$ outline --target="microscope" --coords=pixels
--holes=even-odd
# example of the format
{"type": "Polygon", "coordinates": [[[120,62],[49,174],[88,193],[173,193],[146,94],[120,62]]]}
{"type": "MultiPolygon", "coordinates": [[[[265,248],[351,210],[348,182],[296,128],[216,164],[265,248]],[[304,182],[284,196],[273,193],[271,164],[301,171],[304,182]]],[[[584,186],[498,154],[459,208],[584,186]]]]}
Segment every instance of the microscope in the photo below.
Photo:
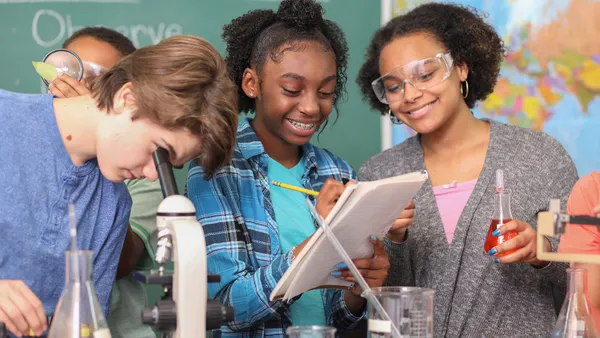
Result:
{"type": "Polygon", "coordinates": [[[561,213],[560,206],[560,200],[555,199],[550,201],[548,212],[541,212],[538,214],[537,245],[537,258],[544,261],[549,261],[572,262],[583,263],[600,264],[600,255],[584,254],[564,253],[548,252],[544,250],[544,236],[557,237],[564,234],[568,223],[589,226],[597,226],[600,231],[600,217],[589,216],[585,215],[570,215],[561,213]]]}
{"type": "Polygon", "coordinates": [[[158,207],[157,216],[158,240],[155,261],[159,268],[148,274],[136,273],[136,279],[147,284],[158,284],[163,286],[164,295],[153,307],[142,310],[142,322],[153,326],[162,333],[161,337],[188,338],[205,337],[206,331],[217,329],[223,324],[232,321],[234,317],[233,308],[221,305],[218,301],[207,299],[207,283],[218,283],[221,278],[217,275],[208,275],[205,238],[202,227],[196,219],[194,204],[184,196],[178,194],[176,183],[167,151],[159,147],[153,155],[164,199],[158,207]],[[168,272],[165,267],[170,258],[174,264],[174,272],[168,272]]]}

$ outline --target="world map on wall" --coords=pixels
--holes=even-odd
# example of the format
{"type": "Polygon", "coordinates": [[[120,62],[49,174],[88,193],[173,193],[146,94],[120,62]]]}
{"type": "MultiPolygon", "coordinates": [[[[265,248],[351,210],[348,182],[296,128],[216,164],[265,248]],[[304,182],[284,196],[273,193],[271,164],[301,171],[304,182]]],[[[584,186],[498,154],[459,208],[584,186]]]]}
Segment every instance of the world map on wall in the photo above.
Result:
{"type": "MultiPolygon", "coordinates": [[[[503,38],[508,51],[495,91],[484,101],[479,103],[474,111],[477,116],[492,118],[499,121],[546,132],[556,138],[567,150],[575,162],[581,176],[595,170],[600,170],[600,39],[600,0],[454,0],[459,4],[473,7],[486,15],[488,20],[503,38]]],[[[393,15],[399,15],[430,0],[394,0],[393,15]]],[[[393,126],[393,144],[397,144],[413,133],[406,126],[393,126]]]]}

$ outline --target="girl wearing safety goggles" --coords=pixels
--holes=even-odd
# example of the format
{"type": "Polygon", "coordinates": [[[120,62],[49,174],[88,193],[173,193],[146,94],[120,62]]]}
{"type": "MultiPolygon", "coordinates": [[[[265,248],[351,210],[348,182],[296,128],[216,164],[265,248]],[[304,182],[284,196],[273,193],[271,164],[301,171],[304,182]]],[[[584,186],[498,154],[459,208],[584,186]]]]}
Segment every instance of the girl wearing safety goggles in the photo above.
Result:
{"type": "MultiPolygon", "coordinates": [[[[369,47],[357,81],[363,94],[373,108],[389,116],[394,123],[402,123],[415,131],[416,135],[372,158],[360,168],[359,180],[374,180],[424,169],[428,171],[430,179],[418,193],[413,224],[409,227],[398,221],[385,242],[391,265],[387,283],[394,285],[411,285],[435,289],[434,310],[434,337],[440,337],[538,337],[551,335],[556,315],[554,305],[562,303],[557,296],[564,290],[566,265],[540,261],[536,255],[536,214],[545,208],[551,198],[560,198],[564,208],[570,191],[577,179],[577,171],[565,149],[554,139],[544,133],[475,117],[470,110],[493,91],[505,52],[501,38],[475,11],[452,4],[429,3],[392,20],[376,33],[369,47]],[[504,170],[505,187],[512,190],[512,210],[515,220],[503,225],[500,232],[516,231],[519,235],[483,253],[483,247],[494,208],[495,172],[498,168],[504,170]]],[[[546,238],[542,244],[553,251],[557,249],[557,240],[546,238]]]]}

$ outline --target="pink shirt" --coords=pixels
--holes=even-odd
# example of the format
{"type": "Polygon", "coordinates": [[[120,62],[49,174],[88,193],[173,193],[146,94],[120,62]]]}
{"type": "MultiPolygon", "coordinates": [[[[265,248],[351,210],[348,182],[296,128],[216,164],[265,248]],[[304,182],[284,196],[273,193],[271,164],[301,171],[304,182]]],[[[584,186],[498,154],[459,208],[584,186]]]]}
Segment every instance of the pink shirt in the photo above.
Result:
{"type": "MultiPolygon", "coordinates": [[[[588,215],[593,216],[593,211],[594,207],[600,204],[600,172],[594,171],[578,181],[573,188],[570,195],[567,208],[570,215],[588,215]]],[[[567,253],[575,253],[600,255],[600,231],[597,227],[569,224],[566,228],[564,233],[560,238],[560,243],[558,248],[558,252],[567,253]]],[[[600,311],[597,311],[600,300],[600,293],[598,290],[600,284],[600,280],[593,280],[588,277],[588,301],[592,301],[592,313],[595,318],[597,328],[600,333],[600,311]]]]}
{"type": "Polygon", "coordinates": [[[450,184],[446,184],[442,186],[433,187],[433,191],[436,199],[438,209],[442,220],[448,243],[451,244],[458,220],[476,184],[477,180],[476,179],[470,181],[458,183],[455,181],[450,184]]]}
{"type": "MultiPolygon", "coordinates": [[[[595,171],[577,181],[573,188],[568,201],[568,213],[571,215],[593,215],[592,211],[596,205],[600,205],[600,173],[595,171]]],[[[558,248],[558,252],[578,253],[589,254],[600,254],[600,231],[595,227],[579,225],[567,225],[565,232],[560,238],[560,243],[558,248]]]]}

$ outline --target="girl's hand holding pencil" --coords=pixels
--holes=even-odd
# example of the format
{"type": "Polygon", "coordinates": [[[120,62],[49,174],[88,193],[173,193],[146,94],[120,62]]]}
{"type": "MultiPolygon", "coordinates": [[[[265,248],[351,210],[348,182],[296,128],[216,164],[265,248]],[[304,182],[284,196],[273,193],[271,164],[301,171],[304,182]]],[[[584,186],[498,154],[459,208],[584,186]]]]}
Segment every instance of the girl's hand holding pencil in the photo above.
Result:
{"type": "Polygon", "coordinates": [[[329,177],[323,186],[320,192],[276,181],[270,182],[274,186],[286,189],[303,193],[308,195],[317,197],[316,209],[323,218],[326,218],[341,195],[348,184],[355,184],[355,181],[350,180],[344,183],[339,182],[329,177]]]}
{"type": "MultiPolygon", "coordinates": [[[[325,219],[329,214],[345,189],[346,185],[356,183],[353,181],[348,181],[345,185],[333,179],[328,179],[323,186],[320,192],[315,191],[275,181],[272,181],[271,184],[278,187],[300,192],[304,193],[311,196],[317,196],[316,208],[319,214],[325,219]]],[[[293,257],[297,257],[311,237],[309,237],[296,247],[294,249],[293,257]]]]}

